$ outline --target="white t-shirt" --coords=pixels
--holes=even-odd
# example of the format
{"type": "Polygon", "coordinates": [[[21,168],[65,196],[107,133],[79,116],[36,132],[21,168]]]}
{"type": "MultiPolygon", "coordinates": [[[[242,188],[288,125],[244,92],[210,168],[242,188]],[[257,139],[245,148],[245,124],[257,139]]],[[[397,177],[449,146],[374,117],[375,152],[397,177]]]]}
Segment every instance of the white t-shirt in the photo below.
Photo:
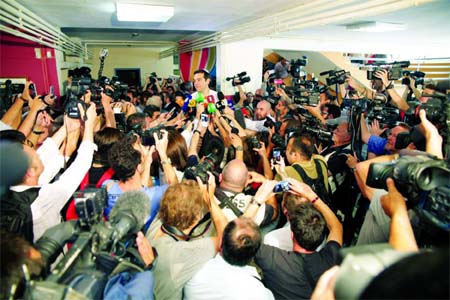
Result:
{"type": "Polygon", "coordinates": [[[247,266],[233,266],[226,262],[219,253],[214,258],[208,261],[186,284],[184,288],[184,299],[206,299],[211,300],[215,299],[219,300],[226,299],[250,299],[265,300],[274,299],[272,292],[263,286],[255,267],[247,266]]]}

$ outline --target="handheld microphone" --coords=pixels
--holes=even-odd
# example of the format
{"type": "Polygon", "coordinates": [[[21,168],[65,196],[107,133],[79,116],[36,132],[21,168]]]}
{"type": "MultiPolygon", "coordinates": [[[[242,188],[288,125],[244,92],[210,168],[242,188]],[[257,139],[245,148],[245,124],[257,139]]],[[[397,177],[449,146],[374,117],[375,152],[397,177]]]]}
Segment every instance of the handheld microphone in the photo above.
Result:
{"type": "Polygon", "coordinates": [[[110,213],[110,221],[114,228],[114,232],[111,238],[115,244],[129,233],[136,233],[142,228],[149,217],[150,213],[150,202],[148,197],[144,192],[138,191],[130,191],[122,194],[113,207],[110,213]]]}

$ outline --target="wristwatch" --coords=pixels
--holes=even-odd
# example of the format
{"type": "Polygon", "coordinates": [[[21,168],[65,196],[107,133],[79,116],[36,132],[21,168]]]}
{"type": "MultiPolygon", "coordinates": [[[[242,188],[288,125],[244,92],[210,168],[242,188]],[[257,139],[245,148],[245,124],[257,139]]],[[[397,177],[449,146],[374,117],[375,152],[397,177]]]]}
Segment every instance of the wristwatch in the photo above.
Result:
{"type": "Polygon", "coordinates": [[[170,158],[167,158],[167,160],[161,160],[161,163],[162,165],[167,164],[171,165],[171,161],[170,158]]]}

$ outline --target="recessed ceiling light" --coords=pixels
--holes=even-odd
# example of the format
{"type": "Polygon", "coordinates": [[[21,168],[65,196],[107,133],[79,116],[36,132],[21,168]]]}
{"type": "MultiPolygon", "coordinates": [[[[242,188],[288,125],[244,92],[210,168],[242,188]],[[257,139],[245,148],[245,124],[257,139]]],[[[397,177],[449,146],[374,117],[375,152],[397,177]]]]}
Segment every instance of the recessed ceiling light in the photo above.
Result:
{"type": "Polygon", "coordinates": [[[407,28],[406,24],[391,23],[379,22],[372,21],[370,22],[362,22],[351,24],[346,25],[346,29],[349,30],[353,31],[372,32],[384,32],[395,31],[406,30],[407,28]]]}
{"type": "Polygon", "coordinates": [[[141,4],[120,3],[116,3],[116,7],[117,17],[118,21],[146,22],[165,22],[171,18],[174,14],[174,6],[160,6],[141,4]]]}

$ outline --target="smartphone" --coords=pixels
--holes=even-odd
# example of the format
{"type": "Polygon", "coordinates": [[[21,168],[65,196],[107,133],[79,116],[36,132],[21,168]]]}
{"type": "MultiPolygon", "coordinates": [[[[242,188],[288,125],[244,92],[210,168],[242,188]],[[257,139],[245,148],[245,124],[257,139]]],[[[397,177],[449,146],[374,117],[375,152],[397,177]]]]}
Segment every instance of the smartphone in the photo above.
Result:
{"type": "Polygon", "coordinates": [[[279,85],[283,84],[283,83],[282,79],[274,79],[274,84],[279,84],[279,85]]]}
{"type": "Polygon", "coordinates": [[[209,116],[206,114],[202,113],[201,116],[201,122],[203,127],[207,127],[209,123],[209,116]]]}
{"type": "Polygon", "coordinates": [[[52,84],[49,89],[49,94],[53,96],[54,94],[54,87],[52,84]]]}
{"type": "Polygon", "coordinates": [[[168,113],[169,116],[172,116],[176,109],[176,107],[173,107],[168,113]]]}
{"type": "Polygon", "coordinates": [[[276,148],[274,149],[273,150],[273,158],[275,162],[279,162],[281,159],[281,150],[276,148]]]}
{"type": "Polygon", "coordinates": [[[289,191],[289,182],[285,181],[281,181],[277,183],[273,189],[273,192],[276,193],[280,193],[284,192],[289,191]]]}
{"type": "Polygon", "coordinates": [[[36,87],[34,83],[33,83],[29,85],[30,94],[31,98],[35,98],[37,94],[37,92],[36,87]]]}

